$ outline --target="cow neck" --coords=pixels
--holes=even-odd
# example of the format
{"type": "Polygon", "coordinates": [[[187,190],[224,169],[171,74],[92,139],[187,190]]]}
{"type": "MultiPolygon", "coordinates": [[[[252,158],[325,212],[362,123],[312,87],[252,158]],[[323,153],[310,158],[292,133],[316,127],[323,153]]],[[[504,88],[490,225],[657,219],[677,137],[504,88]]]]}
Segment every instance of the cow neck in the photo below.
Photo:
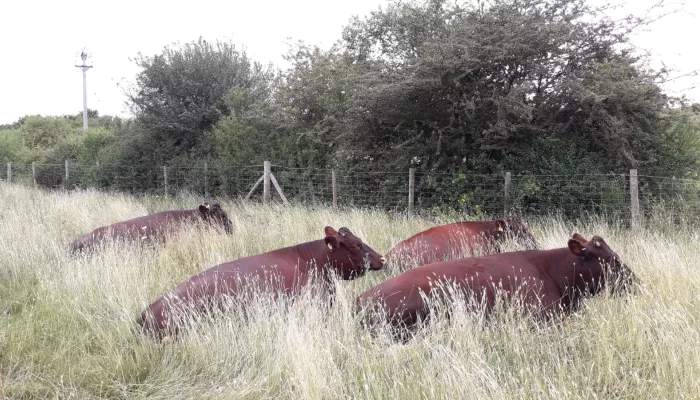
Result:
{"type": "Polygon", "coordinates": [[[320,268],[325,264],[328,258],[329,250],[324,240],[318,240],[314,241],[297,244],[294,248],[298,256],[300,262],[298,267],[307,269],[315,268],[320,268]]]}
{"type": "Polygon", "coordinates": [[[566,297],[570,299],[573,293],[573,289],[579,285],[580,277],[578,276],[581,268],[581,260],[576,256],[572,254],[568,248],[561,248],[546,251],[549,255],[545,269],[546,273],[554,282],[557,286],[562,297],[566,297]]]}
{"type": "Polygon", "coordinates": [[[198,220],[203,219],[201,214],[199,210],[197,209],[192,209],[190,210],[183,210],[182,213],[183,217],[188,218],[194,220],[198,220]]]}
{"type": "Polygon", "coordinates": [[[163,221],[178,222],[189,221],[194,222],[198,221],[202,219],[201,215],[198,209],[191,209],[189,210],[173,210],[160,212],[155,214],[151,214],[145,217],[152,221],[163,221]]]}

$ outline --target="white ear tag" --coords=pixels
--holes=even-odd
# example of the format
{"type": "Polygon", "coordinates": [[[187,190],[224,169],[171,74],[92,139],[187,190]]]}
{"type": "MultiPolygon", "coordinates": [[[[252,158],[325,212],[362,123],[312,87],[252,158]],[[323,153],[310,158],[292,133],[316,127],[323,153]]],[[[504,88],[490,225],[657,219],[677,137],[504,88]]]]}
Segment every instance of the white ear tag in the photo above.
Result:
{"type": "Polygon", "coordinates": [[[502,226],[499,225],[498,227],[498,231],[500,232],[504,232],[502,231],[504,230],[502,226]]]}

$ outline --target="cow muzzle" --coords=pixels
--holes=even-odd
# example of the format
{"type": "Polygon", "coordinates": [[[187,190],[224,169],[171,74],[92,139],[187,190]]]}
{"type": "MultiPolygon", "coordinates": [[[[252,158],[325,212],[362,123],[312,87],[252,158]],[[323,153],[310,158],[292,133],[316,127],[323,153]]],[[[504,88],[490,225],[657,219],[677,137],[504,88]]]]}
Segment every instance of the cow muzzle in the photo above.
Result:
{"type": "Polygon", "coordinates": [[[384,266],[386,262],[386,260],[384,256],[375,257],[371,257],[368,253],[365,259],[368,265],[370,270],[381,270],[384,266]]]}

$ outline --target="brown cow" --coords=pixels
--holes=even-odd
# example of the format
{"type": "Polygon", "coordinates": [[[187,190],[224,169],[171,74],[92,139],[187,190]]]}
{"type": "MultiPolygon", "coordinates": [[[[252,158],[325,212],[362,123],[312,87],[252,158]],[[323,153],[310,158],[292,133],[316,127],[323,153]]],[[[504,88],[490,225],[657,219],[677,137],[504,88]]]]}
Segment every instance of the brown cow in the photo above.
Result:
{"type": "Polygon", "coordinates": [[[101,244],[108,238],[126,240],[136,240],[151,241],[157,238],[162,239],[166,236],[172,234],[186,225],[201,222],[220,226],[227,233],[232,233],[232,224],[225,211],[217,204],[204,203],[195,209],[166,211],[132,219],[97,228],[91,232],[72,241],[71,248],[73,252],[93,249],[101,244]]]}
{"type": "Polygon", "coordinates": [[[366,270],[365,263],[373,270],[381,269],[386,260],[344,226],[337,232],[331,227],[325,227],[325,238],[288,247],[218,265],[198,274],[183,282],[148,306],[141,316],[139,323],[142,328],[155,334],[158,339],[162,339],[169,332],[177,334],[179,327],[178,319],[188,310],[202,312],[222,304],[226,297],[244,296],[248,291],[258,289],[291,295],[298,293],[300,289],[310,283],[311,278],[320,279],[320,283],[331,283],[331,275],[335,274],[347,280],[363,276],[366,270]]]}
{"type": "Polygon", "coordinates": [[[537,242],[518,218],[511,218],[488,221],[467,221],[438,226],[418,233],[405,240],[398,243],[385,254],[389,262],[393,264],[407,264],[413,267],[425,265],[436,262],[475,255],[476,252],[482,255],[502,251],[501,246],[507,239],[513,239],[525,246],[526,249],[538,249],[537,242]]]}
{"type": "Polygon", "coordinates": [[[595,235],[589,242],[577,233],[568,242],[568,247],[550,250],[535,250],[504,253],[481,257],[460,259],[436,263],[409,270],[392,278],[361,294],[355,301],[355,311],[366,311],[364,322],[372,325],[379,320],[385,320],[400,331],[415,325],[419,319],[425,319],[431,313],[427,299],[450,300],[455,292],[449,293],[452,288],[467,296],[472,305],[482,307],[488,315],[500,294],[505,298],[522,302],[525,311],[545,320],[559,313],[568,313],[577,308],[583,298],[599,293],[607,285],[613,288],[629,287],[637,278],[601,238],[595,235]]]}

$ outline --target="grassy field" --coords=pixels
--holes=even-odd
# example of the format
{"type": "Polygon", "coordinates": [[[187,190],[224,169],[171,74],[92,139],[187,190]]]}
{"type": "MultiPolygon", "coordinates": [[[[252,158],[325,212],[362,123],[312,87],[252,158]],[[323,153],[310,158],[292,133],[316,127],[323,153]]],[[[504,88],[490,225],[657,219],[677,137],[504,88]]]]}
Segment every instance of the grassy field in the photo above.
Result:
{"type": "Polygon", "coordinates": [[[586,218],[576,225],[556,219],[528,220],[531,229],[543,248],[563,247],[573,230],[587,237],[598,233],[619,253],[645,284],[639,294],[628,298],[598,297],[562,323],[537,329],[517,317],[487,328],[473,322],[475,318],[464,313],[426,328],[407,344],[394,343],[386,336],[372,337],[361,328],[349,309],[356,295],[392,275],[390,271],[375,272],[353,282],[337,282],[338,292],[333,308],[317,297],[306,295],[291,304],[272,303],[256,308],[245,322],[234,311],[187,331],[179,341],[162,345],[140,335],[134,323],[142,309],[169,288],[196,273],[218,263],[322,237],[324,225],[346,226],[381,253],[399,240],[442,221],[403,218],[379,212],[353,211],[223,203],[235,227],[231,236],[195,228],[157,248],[111,247],[97,257],[72,257],[67,249],[71,239],[97,226],[165,209],[194,208],[202,198],[143,199],[91,191],[52,193],[0,183],[0,398],[81,398],[334,399],[345,398],[398,399],[484,399],[642,398],[659,399],[696,398],[700,395],[700,260],[699,235],[688,228],[628,231],[586,218]]]}

